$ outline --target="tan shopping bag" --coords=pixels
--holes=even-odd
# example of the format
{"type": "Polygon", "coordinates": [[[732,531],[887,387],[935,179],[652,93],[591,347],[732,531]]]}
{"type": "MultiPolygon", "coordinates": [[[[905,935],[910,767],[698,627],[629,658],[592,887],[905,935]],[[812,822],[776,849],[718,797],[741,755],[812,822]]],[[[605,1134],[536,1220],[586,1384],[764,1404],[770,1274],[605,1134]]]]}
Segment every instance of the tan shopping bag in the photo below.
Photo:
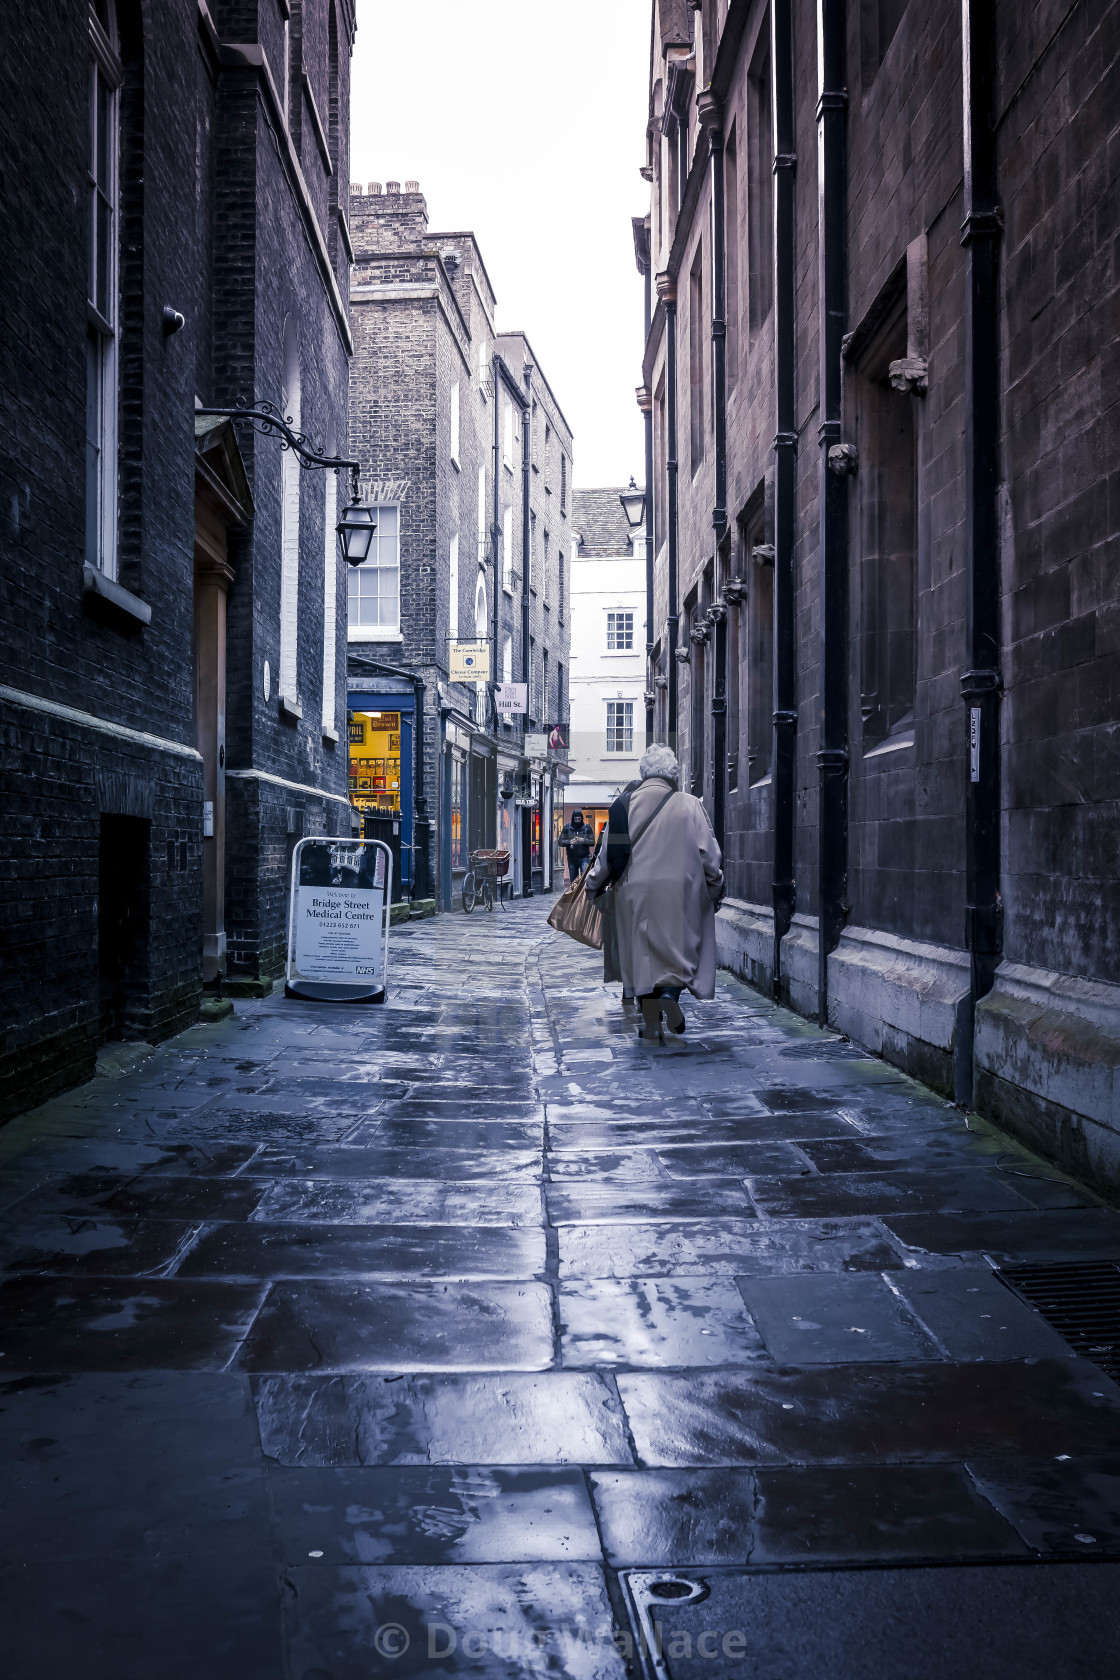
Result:
{"type": "Polygon", "coordinates": [[[579,943],[598,950],[602,947],[601,911],[584,890],[584,877],[580,876],[564,890],[547,919],[550,926],[567,934],[579,943]]]}

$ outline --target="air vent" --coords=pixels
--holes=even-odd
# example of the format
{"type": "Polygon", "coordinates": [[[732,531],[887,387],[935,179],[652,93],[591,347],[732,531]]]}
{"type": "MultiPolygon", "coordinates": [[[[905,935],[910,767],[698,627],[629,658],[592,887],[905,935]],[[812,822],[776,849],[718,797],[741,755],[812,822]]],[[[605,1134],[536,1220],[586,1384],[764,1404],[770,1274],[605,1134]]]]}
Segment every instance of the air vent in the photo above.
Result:
{"type": "Polygon", "coordinates": [[[1049,1265],[1021,1264],[1002,1267],[996,1275],[1030,1305],[1066,1340],[1072,1349],[1097,1364],[1114,1378],[1120,1378],[1120,1263],[1096,1262],[1049,1265]]]}

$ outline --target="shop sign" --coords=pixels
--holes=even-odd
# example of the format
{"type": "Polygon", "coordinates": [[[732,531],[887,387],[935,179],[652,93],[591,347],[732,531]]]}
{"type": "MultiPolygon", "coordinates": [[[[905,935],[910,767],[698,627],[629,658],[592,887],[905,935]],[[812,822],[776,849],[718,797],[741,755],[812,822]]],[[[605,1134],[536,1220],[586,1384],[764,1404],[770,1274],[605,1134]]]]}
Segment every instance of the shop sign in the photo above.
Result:
{"type": "Polygon", "coordinates": [[[528,709],[527,700],[528,686],[523,683],[504,682],[496,685],[495,692],[495,707],[500,718],[526,714],[528,709]]]}
{"type": "Polygon", "coordinates": [[[293,859],[289,915],[289,944],[286,989],[290,995],[327,999],[380,1001],[384,994],[393,854],[384,842],[368,840],[303,839],[297,844],[293,859]]]}
{"type": "Polygon", "coordinates": [[[546,733],[526,732],[524,739],[524,748],[526,756],[531,759],[543,759],[547,756],[548,744],[548,737],[546,733]]]}
{"type": "Polygon", "coordinates": [[[459,641],[450,643],[449,674],[451,681],[487,682],[490,678],[490,645],[486,639],[467,641],[459,641]]]}
{"type": "Polygon", "coordinates": [[[548,745],[551,751],[562,755],[566,754],[568,747],[568,732],[567,725],[558,723],[550,731],[548,739],[548,745]]]}

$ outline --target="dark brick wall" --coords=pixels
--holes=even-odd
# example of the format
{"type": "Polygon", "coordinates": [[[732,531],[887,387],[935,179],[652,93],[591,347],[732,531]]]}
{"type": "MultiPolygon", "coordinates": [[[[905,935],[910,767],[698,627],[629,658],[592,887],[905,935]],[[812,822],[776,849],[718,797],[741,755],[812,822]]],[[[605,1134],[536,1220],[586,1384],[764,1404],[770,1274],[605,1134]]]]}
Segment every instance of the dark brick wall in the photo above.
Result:
{"type": "MultiPolygon", "coordinates": [[[[4,794],[0,1095],[7,1113],[90,1073],[103,1024],[98,973],[98,847],[102,815],[131,816],[147,823],[151,913],[143,983],[129,1013],[128,1032],[156,1040],[193,1019],[201,986],[201,763],[193,749],[194,398],[215,403],[277,397],[284,310],[299,312],[305,349],[304,418],[310,433],[346,445],[346,334],[319,267],[283,134],[261,73],[216,50],[196,8],[120,0],[121,94],[119,581],[153,610],[146,628],[83,596],[88,46],[86,12],[55,0],[20,19],[0,68],[0,118],[9,220],[0,376],[0,645],[5,685],[79,713],[72,719],[0,698],[4,794]],[[167,337],[160,318],[166,304],[185,315],[184,329],[167,337]]],[[[282,962],[284,869],[290,810],[304,827],[347,825],[345,755],[321,738],[324,547],[322,479],[306,478],[300,580],[302,723],[282,725],[276,709],[278,446],[241,436],[257,520],[231,547],[227,750],[230,769],[265,769],[296,788],[268,785],[284,803],[278,846],[273,802],[231,779],[229,837],[230,945],[243,972],[276,971],[282,962]],[[273,659],[272,702],[263,702],[262,660],[273,659]],[[335,802],[298,790],[310,787],[340,795],[335,802]]],[[[210,10],[223,41],[263,44],[272,68],[280,62],[283,30],[276,0],[220,0],[210,10]]],[[[330,102],[328,0],[305,0],[303,56],[325,122],[330,102]]],[[[344,150],[353,16],[346,0],[336,0],[338,52],[336,127],[344,150]]],[[[329,231],[326,170],[313,139],[304,174],[324,242],[329,231]]],[[[344,612],[339,614],[337,713],[345,714],[344,612]]],[[[347,263],[337,262],[344,306],[347,263]]]]}
{"type": "MultiPolygon", "coordinates": [[[[998,7],[998,171],[1005,226],[1002,273],[1003,848],[1006,955],[1014,960],[1114,981],[1120,976],[1120,757],[1116,751],[1120,648],[1117,590],[1117,276],[1120,7],[1072,8],[1062,0],[1040,0],[1023,8],[998,7]]],[[[960,7],[952,0],[906,9],[880,64],[864,47],[865,4],[847,8],[847,328],[856,336],[845,371],[843,436],[861,442],[860,343],[904,266],[908,244],[924,234],[928,242],[928,394],[911,398],[916,440],[916,676],[913,718],[877,751],[865,750],[860,689],[862,498],[873,493],[874,458],[849,483],[849,921],[958,948],[964,940],[964,805],[969,745],[959,682],[965,665],[962,113],[960,7]]],[[[795,856],[798,910],[816,913],[819,613],[818,274],[816,6],[794,0],[797,511],[795,550],[798,721],[795,856]]],[[[690,271],[703,246],[705,341],[710,308],[710,194],[702,158],[686,199],[691,213],[659,243],[655,176],[654,266],[677,277],[680,604],[684,608],[712,560],[713,451],[708,408],[704,458],[693,474],[689,430],[690,271]]],[[[742,320],[727,406],[729,515],[741,511],[769,471],[774,427],[772,324],[754,337],[742,320]]],[[[748,69],[768,13],[762,1],[729,9],[741,37],[735,62],[721,66],[724,134],[735,134],[740,301],[749,287],[748,69]]],[[[727,796],[727,867],[733,893],[757,901],[769,900],[769,790],[740,788],[727,796]]],[[[644,370],[655,397],[665,369],[660,310],[644,370]]],[[[691,755],[689,672],[681,672],[679,751],[686,766],[691,755]]],[[[657,130],[665,70],[656,12],[651,107],[657,130]]],[[[664,546],[658,552],[656,634],[662,634],[667,607],[664,546]]],[[[710,722],[705,721],[705,796],[711,798],[710,722]]]]}

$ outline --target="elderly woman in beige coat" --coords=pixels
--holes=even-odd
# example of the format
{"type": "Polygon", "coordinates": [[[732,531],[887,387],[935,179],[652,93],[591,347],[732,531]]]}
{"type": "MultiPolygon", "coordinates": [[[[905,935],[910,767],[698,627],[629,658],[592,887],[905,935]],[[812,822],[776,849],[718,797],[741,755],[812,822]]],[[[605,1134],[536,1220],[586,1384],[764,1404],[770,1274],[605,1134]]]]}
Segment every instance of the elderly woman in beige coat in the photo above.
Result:
{"type": "MultiPolygon", "coordinates": [[[[685,1018],[678,999],[685,988],[701,999],[714,998],[716,959],[714,912],[725,893],[720,850],[701,800],[680,791],[680,769],[674,754],[666,746],[649,747],[639,765],[641,784],[628,799],[629,862],[611,888],[621,974],[625,991],[635,994],[642,1007],[643,1025],[639,1035],[645,1042],[658,1040],[662,1015],[673,1032],[684,1032],[685,1018]]],[[[596,898],[610,885],[610,833],[585,881],[585,889],[596,898]]]]}

